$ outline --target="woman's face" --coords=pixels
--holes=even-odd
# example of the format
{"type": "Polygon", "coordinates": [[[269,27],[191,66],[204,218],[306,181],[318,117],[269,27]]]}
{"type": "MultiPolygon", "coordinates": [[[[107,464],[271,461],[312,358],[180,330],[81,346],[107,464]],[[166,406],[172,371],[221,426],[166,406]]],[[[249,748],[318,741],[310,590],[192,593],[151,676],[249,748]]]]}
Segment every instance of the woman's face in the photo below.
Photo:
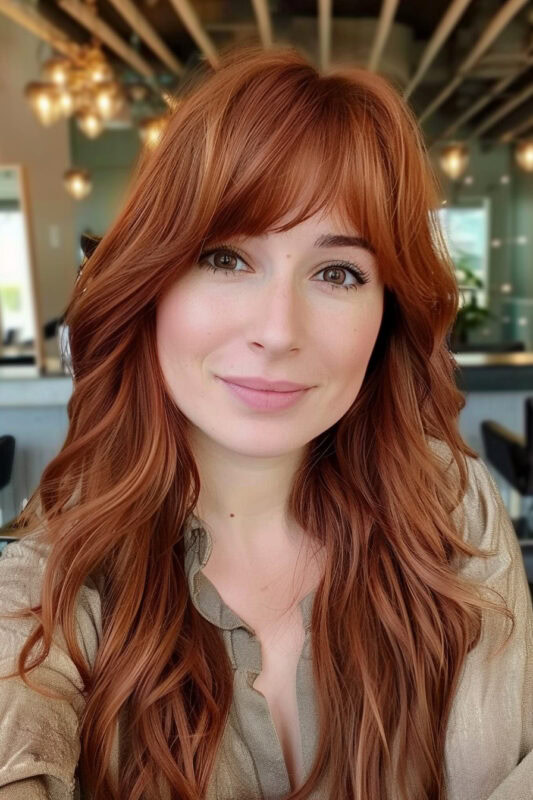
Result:
{"type": "Polygon", "coordinates": [[[359,392],[380,327],[383,311],[384,289],[373,254],[359,245],[343,246],[333,243],[326,247],[316,246],[316,240],[329,234],[357,235],[357,231],[342,229],[332,218],[315,216],[286,232],[216,243],[238,248],[239,256],[221,248],[202,255],[198,263],[176,281],[161,300],[157,310],[157,346],[161,367],[173,399],[194,428],[194,433],[239,454],[262,457],[278,456],[301,448],[339,420],[351,406],[359,392]],[[294,401],[286,407],[272,407],[282,396],[251,391],[241,392],[220,379],[239,376],[296,382],[310,388],[293,396],[294,401]],[[364,285],[348,270],[352,268],[368,279],[364,285]],[[263,401],[269,408],[255,407],[263,401]]]}

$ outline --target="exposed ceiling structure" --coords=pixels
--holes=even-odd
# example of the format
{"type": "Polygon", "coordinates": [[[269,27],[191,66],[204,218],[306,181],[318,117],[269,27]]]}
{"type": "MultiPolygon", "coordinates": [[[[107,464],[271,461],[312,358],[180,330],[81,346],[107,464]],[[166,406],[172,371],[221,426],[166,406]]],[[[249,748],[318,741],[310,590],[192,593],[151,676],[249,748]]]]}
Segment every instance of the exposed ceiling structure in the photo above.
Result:
{"type": "Polygon", "coordinates": [[[202,59],[216,69],[221,50],[234,43],[259,43],[265,47],[292,44],[304,51],[321,72],[333,71],[336,65],[358,64],[371,68],[390,78],[412,106],[430,146],[452,140],[479,139],[488,145],[533,135],[533,3],[529,0],[369,0],[357,2],[322,0],[105,0],[98,0],[96,17],[84,0],[0,0],[0,12],[62,52],[67,42],[86,43],[93,35],[101,40],[107,54],[117,70],[136,74],[157,92],[162,86],[176,93],[189,68],[202,59]]]}

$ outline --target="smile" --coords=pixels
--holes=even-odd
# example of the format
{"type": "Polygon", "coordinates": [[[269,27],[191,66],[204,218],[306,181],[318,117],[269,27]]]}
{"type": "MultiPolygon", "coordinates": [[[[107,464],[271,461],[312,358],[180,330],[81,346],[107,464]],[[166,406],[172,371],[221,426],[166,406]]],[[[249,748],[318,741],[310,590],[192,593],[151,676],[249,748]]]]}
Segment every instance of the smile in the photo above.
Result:
{"type": "Polygon", "coordinates": [[[309,388],[288,392],[257,390],[231,383],[223,379],[219,379],[224,383],[233,394],[250,407],[265,411],[286,409],[297,403],[309,390],[309,388]]]}

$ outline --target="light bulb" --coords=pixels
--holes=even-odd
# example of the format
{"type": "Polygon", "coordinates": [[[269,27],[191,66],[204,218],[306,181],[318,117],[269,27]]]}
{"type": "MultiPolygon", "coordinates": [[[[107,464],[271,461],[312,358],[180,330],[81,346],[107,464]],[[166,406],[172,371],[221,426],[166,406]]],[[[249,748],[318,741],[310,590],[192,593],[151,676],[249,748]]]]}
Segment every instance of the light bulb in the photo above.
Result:
{"type": "Polygon", "coordinates": [[[515,151],[515,158],[518,165],[526,171],[531,172],[533,171],[533,139],[527,139],[529,140],[522,141],[517,144],[515,151]]]}
{"type": "Polygon", "coordinates": [[[152,149],[157,145],[168,123],[168,118],[166,115],[162,115],[143,119],[139,122],[139,132],[142,140],[146,146],[152,149]]]}
{"type": "Polygon", "coordinates": [[[91,110],[87,109],[79,111],[75,116],[78,126],[83,133],[90,138],[95,138],[100,135],[103,129],[103,121],[99,115],[91,110]]]}
{"type": "Polygon", "coordinates": [[[61,112],[64,116],[68,116],[73,113],[74,107],[74,99],[70,91],[66,88],[60,88],[58,95],[58,101],[61,112]]]}
{"type": "Polygon", "coordinates": [[[460,177],[464,172],[468,163],[469,157],[467,148],[463,145],[449,145],[443,149],[439,159],[441,167],[447,176],[454,180],[460,177]]]}
{"type": "Polygon", "coordinates": [[[61,109],[59,103],[57,87],[52,84],[37,82],[32,82],[26,85],[24,92],[30,106],[40,122],[47,126],[52,124],[60,118],[61,114],[61,109]]]}
{"type": "Polygon", "coordinates": [[[48,59],[44,64],[42,70],[43,77],[48,81],[60,86],[64,86],[67,82],[72,66],[70,59],[60,56],[59,56],[48,59]]]}
{"type": "Polygon", "coordinates": [[[72,168],[65,172],[63,178],[65,187],[69,194],[76,199],[82,199],[90,193],[92,188],[92,184],[90,178],[89,170],[72,168]]]}
{"type": "Polygon", "coordinates": [[[99,114],[103,119],[108,119],[114,116],[120,109],[123,104],[124,100],[119,83],[113,82],[102,83],[96,90],[94,94],[94,103],[99,114]]]}

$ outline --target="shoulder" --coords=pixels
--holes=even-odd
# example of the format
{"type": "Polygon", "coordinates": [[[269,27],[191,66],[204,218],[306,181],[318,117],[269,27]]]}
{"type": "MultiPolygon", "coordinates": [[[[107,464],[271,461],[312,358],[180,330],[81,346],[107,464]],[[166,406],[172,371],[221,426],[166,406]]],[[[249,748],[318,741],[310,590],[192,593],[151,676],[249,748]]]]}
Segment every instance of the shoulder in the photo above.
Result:
{"type": "MultiPolygon", "coordinates": [[[[20,539],[9,542],[0,556],[0,676],[0,787],[0,797],[44,797],[71,798],[79,796],[76,768],[80,753],[80,727],[86,702],[84,681],[77,666],[72,659],[63,632],[56,629],[53,633],[50,649],[42,664],[27,673],[31,686],[18,675],[18,659],[21,649],[36,626],[36,618],[32,616],[10,619],[5,614],[39,605],[44,573],[49,553],[49,546],[37,534],[27,534],[20,539]]],[[[82,586],[75,608],[75,621],[79,645],[91,667],[98,647],[98,591],[90,583],[82,586]]],[[[39,645],[30,654],[30,662],[42,650],[39,645]]]]}
{"type": "MultiPolygon", "coordinates": [[[[0,662],[12,659],[34,626],[33,618],[6,619],[3,614],[39,605],[41,601],[44,574],[50,550],[50,546],[38,531],[9,542],[5,547],[0,556],[0,662]]],[[[90,667],[94,662],[102,632],[100,584],[89,576],[83,583],[76,600],[76,625],[79,644],[90,667]]]]}
{"type": "MultiPolygon", "coordinates": [[[[494,554],[486,558],[474,557],[467,560],[461,572],[479,581],[509,591],[508,581],[510,576],[520,575],[520,584],[525,583],[525,568],[519,541],[512,522],[497,485],[487,465],[481,456],[476,457],[464,454],[467,470],[467,482],[464,494],[459,504],[451,513],[459,533],[465,542],[484,551],[493,551],[494,554]]],[[[443,441],[432,439],[427,441],[433,451],[441,458],[445,467],[458,477],[458,469],[449,446],[443,441]]]]}

